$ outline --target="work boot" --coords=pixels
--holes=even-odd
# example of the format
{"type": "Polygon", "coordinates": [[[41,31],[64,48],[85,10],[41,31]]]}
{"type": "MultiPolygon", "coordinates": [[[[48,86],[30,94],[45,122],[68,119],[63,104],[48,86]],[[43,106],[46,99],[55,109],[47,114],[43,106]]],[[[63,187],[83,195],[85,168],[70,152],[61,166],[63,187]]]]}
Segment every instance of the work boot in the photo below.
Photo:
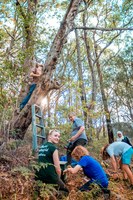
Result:
{"type": "Polygon", "coordinates": [[[109,200],[110,198],[110,190],[106,189],[102,189],[102,190],[104,194],[104,200],[109,200]]]}

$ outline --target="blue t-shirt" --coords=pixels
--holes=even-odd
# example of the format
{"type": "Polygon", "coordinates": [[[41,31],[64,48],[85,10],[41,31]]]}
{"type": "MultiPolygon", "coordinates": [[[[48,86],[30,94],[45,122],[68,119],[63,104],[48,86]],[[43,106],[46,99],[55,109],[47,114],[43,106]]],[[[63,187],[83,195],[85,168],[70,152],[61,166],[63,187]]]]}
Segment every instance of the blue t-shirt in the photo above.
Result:
{"type": "MultiPolygon", "coordinates": [[[[73,131],[71,133],[71,137],[76,135],[76,134],[82,125],[83,126],[84,126],[84,122],[79,118],[75,118],[72,126],[73,131]]],[[[81,135],[74,141],[72,142],[74,142],[80,138],[87,140],[87,137],[85,131],[83,131],[81,135]]]]}
{"type": "Polygon", "coordinates": [[[92,157],[88,155],[83,156],[80,160],[79,159],[78,165],[80,165],[83,169],[85,175],[89,178],[96,181],[98,183],[104,187],[107,187],[108,185],[108,179],[105,172],[99,162],[92,157]]]}
{"type": "Polygon", "coordinates": [[[132,148],[130,145],[124,142],[119,142],[118,141],[111,143],[107,148],[107,152],[110,156],[110,157],[114,155],[115,156],[120,156],[130,149],[131,148],[132,148]]]}

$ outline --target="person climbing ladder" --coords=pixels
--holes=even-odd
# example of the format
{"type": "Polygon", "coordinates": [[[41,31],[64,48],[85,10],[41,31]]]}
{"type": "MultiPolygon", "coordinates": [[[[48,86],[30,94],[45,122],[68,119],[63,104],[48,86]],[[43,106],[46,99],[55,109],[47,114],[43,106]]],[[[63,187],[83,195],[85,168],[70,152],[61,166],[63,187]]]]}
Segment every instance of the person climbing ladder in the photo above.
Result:
{"type": "Polygon", "coordinates": [[[27,95],[22,101],[20,104],[20,111],[23,109],[28,102],[33,92],[34,91],[39,80],[39,78],[42,74],[42,69],[43,65],[37,63],[35,68],[32,68],[30,75],[31,85],[30,83],[29,91],[27,95]]]}

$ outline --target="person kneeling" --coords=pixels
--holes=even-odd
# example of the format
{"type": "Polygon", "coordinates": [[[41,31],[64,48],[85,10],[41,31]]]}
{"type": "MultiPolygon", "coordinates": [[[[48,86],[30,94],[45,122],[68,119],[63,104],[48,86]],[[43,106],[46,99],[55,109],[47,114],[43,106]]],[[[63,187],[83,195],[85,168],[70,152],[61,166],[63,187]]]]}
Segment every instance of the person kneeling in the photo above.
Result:
{"type": "Polygon", "coordinates": [[[40,148],[39,150],[38,161],[40,165],[40,169],[35,171],[35,180],[39,180],[43,182],[43,183],[50,184],[57,184],[59,190],[64,190],[62,191],[68,192],[68,190],[65,184],[61,179],[61,170],[59,158],[58,151],[56,145],[57,144],[59,143],[60,135],[60,133],[56,130],[50,130],[48,136],[48,141],[43,144],[40,148]]]}
{"type": "Polygon", "coordinates": [[[89,155],[89,154],[88,150],[84,147],[80,145],[80,146],[75,147],[75,148],[72,153],[72,157],[79,162],[78,163],[74,168],[69,168],[65,170],[64,169],[64,173],[70,172],[71,173],[76,174],[79,170],[83,169],[84,174],[90,179],[89,181],[84,184],[84,185],[79,188],[80,191],[87,191],[92,189],[91,185],[96,184],[101,188],[104,193],[108,194],[108,198],[109,200],[110,192],[107,188],[108,186],[108,179],[106,174],[99,162],[89,155]]]}

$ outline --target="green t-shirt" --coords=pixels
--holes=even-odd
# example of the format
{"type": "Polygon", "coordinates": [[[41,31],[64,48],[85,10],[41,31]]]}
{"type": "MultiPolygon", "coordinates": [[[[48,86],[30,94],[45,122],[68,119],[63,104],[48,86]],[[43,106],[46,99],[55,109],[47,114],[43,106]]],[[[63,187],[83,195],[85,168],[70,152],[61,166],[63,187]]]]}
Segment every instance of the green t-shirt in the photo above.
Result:
{"type": "Polygon", "coordinates": [[[56,149],[57,149],[55,145],[49,142],[47,142],[41,146],[39,150],[39,154],[38,161],[40,163],[45,163],[46,165],[46,166],[39,168],[41,169],[37,172],[36,170],[36,179],[39,180],[40,180],[46,183],[56,184],[58,179],[58,176],[56,172],[53,160],[53,154],[56,149]]]}

